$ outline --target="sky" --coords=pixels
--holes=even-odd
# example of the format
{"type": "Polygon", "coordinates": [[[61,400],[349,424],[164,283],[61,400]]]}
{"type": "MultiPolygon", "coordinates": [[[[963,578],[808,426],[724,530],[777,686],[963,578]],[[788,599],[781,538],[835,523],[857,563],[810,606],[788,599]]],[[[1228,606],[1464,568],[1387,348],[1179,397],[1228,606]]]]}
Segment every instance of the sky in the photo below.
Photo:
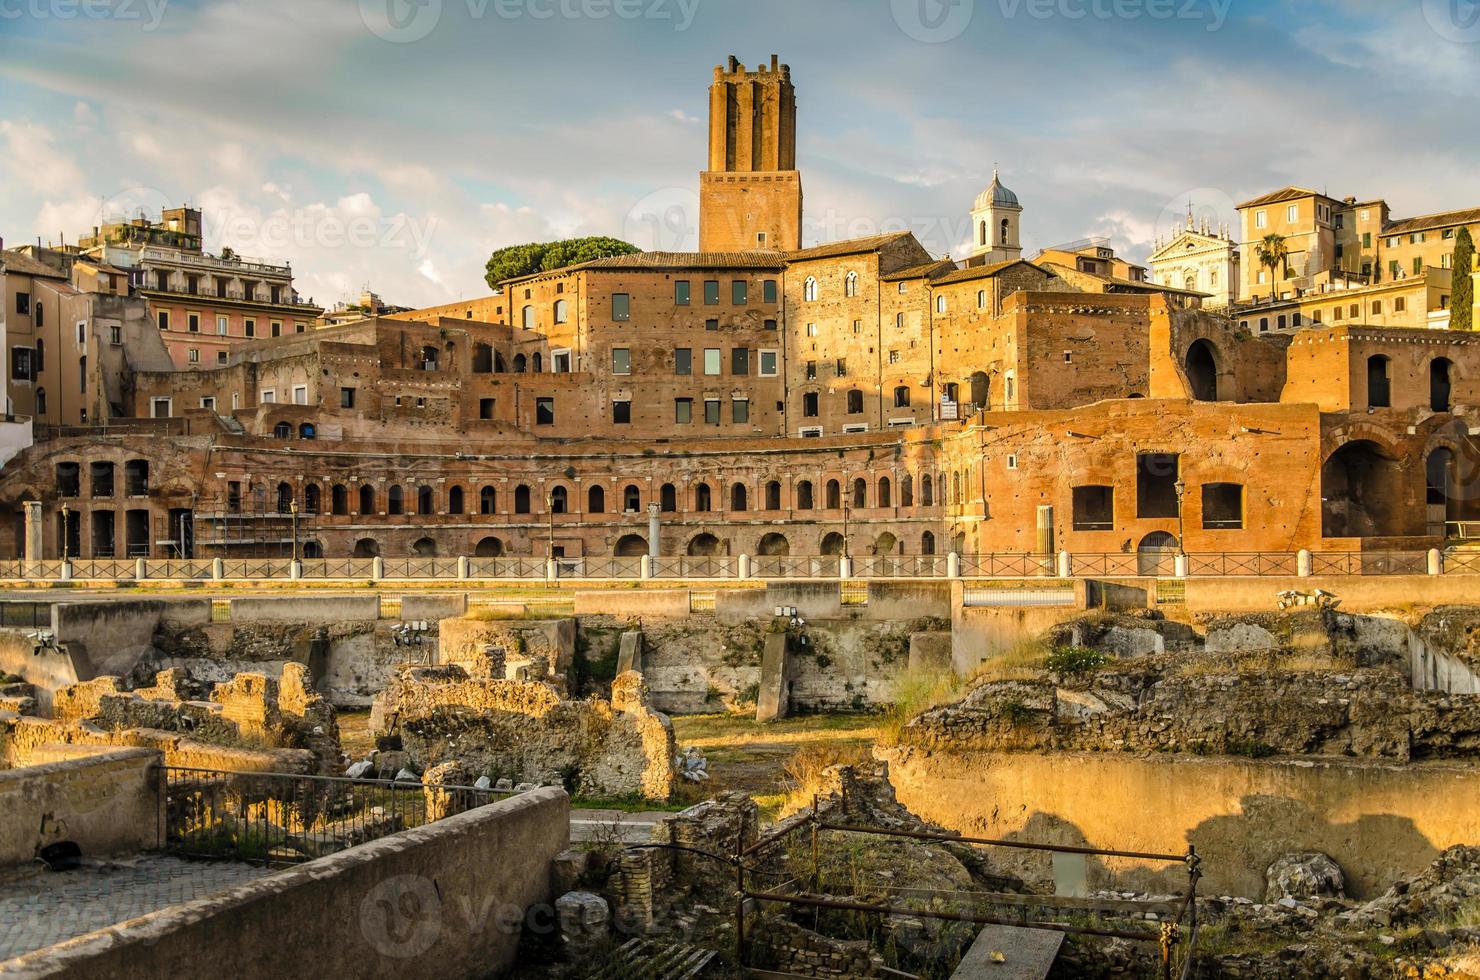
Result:
{"type": "Polygon", "coordinates": [[[1235,203],[1293,182],[1341,197],[1386,198],[1396,218],[1480,204],[1480,0],[226,0],[0,0],[0,234],[6,245],[74,239],[106,217],[188,203],[205,210],[207,248],[292,263],[300,293],[327,307],[372,288],[388,302],[417,307],[488,294],[482,271],[489,251],[508,244],[592,234],[615,235],[643,248],[692,249],[697,243],[697,175],[707,161],[707,90],[714,67],[732,53],[752,68],[778,53],[796,84],[806,244],[907,228],[935,254],[967,254],[970,206],[996,168],[1022,202],[1026,250],[1097,235],[1138,261],[1187,211],[1233,223],[1235,203]]]}

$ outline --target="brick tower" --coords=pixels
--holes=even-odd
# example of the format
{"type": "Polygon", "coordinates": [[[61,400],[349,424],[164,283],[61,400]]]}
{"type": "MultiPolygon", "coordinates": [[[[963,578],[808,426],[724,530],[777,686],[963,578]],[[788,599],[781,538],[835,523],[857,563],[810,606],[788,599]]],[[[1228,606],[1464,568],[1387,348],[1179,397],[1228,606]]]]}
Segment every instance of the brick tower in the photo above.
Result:
{"type": "Polygon", "coordinates": [[[801,247],[802,197],[800,173],[795,169],[796,123],[795,91],[790,79],[789,66],[780,64],[774,54],[769,65],[751,73],[732,55],[725,66],[716,66],[710,93],[709,169],[700,175],[700,247],[702,251],[793,250],[801,247]]]}

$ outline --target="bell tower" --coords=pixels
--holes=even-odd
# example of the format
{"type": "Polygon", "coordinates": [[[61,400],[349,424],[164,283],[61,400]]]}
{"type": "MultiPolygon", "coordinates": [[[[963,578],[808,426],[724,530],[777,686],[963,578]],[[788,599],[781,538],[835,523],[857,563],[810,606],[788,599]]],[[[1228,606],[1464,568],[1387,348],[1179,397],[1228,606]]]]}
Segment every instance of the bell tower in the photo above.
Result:
{"type": "Polygon", "coordinates": [[[972,211],[973,244],[972,257],[986,265],[1021,257],[1020,220],[1023,209],[1014,193],[1001,184],[998,172],[994,169],[992,182],[976,199],[972,211]]]}
{"type": "Polygon", "coordinates": [[[716,67],[710,91],[708,169],[700,175],[700,251],[796,250],[801,246],[802,194],[800,174],[796,168],[796,103],[788,65],[780,64],[776,54],[757,71],[748,71],[732,54],[725,65],[716,67]]]}

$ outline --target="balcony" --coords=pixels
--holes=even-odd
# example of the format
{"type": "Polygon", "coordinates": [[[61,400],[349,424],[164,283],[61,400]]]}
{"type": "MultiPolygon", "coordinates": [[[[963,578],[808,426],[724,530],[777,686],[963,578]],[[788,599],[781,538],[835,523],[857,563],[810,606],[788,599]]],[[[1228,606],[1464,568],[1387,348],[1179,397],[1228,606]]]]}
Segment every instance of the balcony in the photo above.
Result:
{"type": "Polygon", "coordinates": [[[141,264],[167,264],[213,272],[238,275],[251,274],[291,280],[292,274],[291,266],[272,264],[263,259],[238,256],[226,258],[155,246],[145,246],[139,256],[141,264]]]}

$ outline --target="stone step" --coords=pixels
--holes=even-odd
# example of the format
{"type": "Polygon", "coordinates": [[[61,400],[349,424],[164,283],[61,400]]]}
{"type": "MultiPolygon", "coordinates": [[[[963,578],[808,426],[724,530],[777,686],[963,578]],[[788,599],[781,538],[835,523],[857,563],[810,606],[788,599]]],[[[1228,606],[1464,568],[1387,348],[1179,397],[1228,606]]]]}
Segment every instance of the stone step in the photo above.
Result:
{"type": "Polygon", "coordinates": [[[981,931],[951,976],[953,980],[1045,980],[1056,958],[1064,937],[1063,932],[1003,925],[987,925],[981,931]]]}

